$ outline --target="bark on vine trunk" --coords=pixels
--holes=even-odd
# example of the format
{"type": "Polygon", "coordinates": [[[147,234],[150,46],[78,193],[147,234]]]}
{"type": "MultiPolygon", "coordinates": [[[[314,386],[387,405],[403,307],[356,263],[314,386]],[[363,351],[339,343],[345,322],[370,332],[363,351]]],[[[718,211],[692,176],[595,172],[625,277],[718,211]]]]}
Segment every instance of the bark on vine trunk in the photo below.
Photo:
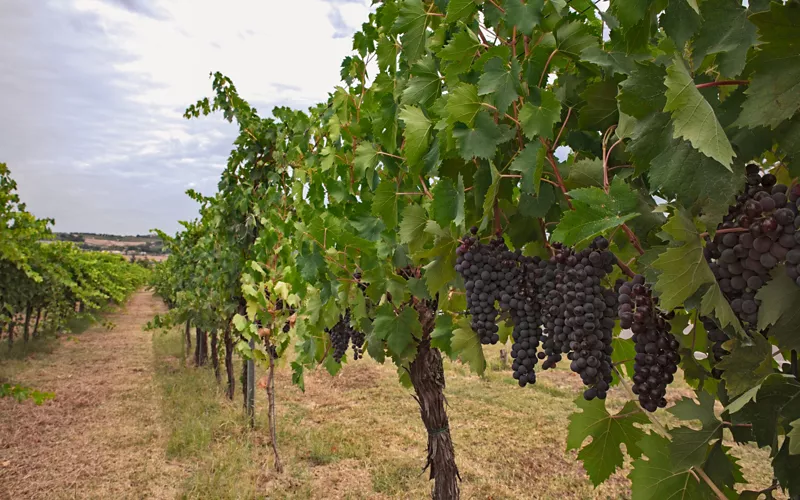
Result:
{"type": "Polygon", "coordinates": [[[275,470],[279,473],[283,473],[283,468],[277,446],[276,419],[274,376],[274,357],[271,348],[268,348],[269,360],[268,381],[267,379],[266,389],[268,400],[268,415],[271,441],[272,449],[274,454],[275,470]]]}
{"type": "Polygon", "coordinates": [[[226,394],[229,400],[233,400],[235,389],[235,381],[233,361],[232,357],[233,351],[233,341],[231,333],[231,326],[229,321],[224,331],[223,337],[225,352],[225,364],[227,379],[227,387],[226,394]]]}
{"type": "Polygon", "coordinates": [[[191,341],[191,335],[190,328],[191,322],[187,319],[185,327],[185,354],[187,358],[191,352],[192,348],[191,341]]]}
{"type": "Polygon", "coordinates": [[[12,320],[9,324],[8,335],[8,351],[12,350],[14,341],[15,322],[12,318],[12,320]]]}
{"type": "Polygon", "coordinates": [[[210,332],[211,338],[211,359],[215,377],[218,384],[221,382],[221,376],[219,363],[218,348],[218,330],[214,329],[214,330],[210,332]]]}
{"type": "Polygon", "coordinates": [[[42,312],[42,307],[38,307],[35,322],[32,334],[34,338],[38,338],[38,331],[40,323],[42,312]]]}
{"type": "Polygon", "coordinates": [[[196,335],[195,358],[195,366],[203,366],[206,364],[208,356],[207,332],[196,326],[196,335]]]}
{"type": "Polygon", "coordinates": [[[241,372],[240,381],[242,388],[243,404],[243,408],[247,411],[248,406],[247,373],[247,365],[246,361],[242,363],[242,370],[241,372]]]}
{"type": "Polygon", "coordinates": [[[416,393],[416,399],[420,407],[421,417],[428,433],[427,457],[425,469],[430,468],[430,477],[434,482],[431,495],[434,500],[448,500],[460,498],[460,477],[455,460],[454,451],[445,405],[446,401],[444,394],[445,382],[442,358],[440,351],[430,346],[430,335],[434,328],[436,307],[421,301],[416,307],[423,330],[423,335],[418,347],[417,356],[410,366],[410,377],[416,393]]]}
{"type": "Polygon", "coordinates": [[[33,310],[33,305],[28,305],[25,310],[25,315],[23,333],[23,339],[24,343],[28,343],[30,335],[30,321],[32,316],[33,310]]]}

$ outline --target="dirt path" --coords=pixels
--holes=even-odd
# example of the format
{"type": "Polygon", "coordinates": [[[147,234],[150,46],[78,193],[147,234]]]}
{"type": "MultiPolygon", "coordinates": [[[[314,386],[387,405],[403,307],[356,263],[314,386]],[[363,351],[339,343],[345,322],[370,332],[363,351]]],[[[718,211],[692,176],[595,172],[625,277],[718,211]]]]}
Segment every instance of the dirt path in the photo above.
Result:
{"type": "Polygon", "coordinates": [[[0,400],[0,499],[105,498],[175,498],[175,485],[184,476],[179,467],[168,463],[164,455],[164,432],[159,423],[159,393],[153,379],[153,357],[151,334],[143,331],[142,325],[164,306],[148,292],[139,292],[133,296],[125,308],[107,318],[117,326],[110,331],[99,325],[74,338],[63,337],[60,346],[51,354],[32,362],[14,378],[26,385],[56,393],[56,399],[37,407],[31,401],[21,404],[7,398],[0,400]]]}

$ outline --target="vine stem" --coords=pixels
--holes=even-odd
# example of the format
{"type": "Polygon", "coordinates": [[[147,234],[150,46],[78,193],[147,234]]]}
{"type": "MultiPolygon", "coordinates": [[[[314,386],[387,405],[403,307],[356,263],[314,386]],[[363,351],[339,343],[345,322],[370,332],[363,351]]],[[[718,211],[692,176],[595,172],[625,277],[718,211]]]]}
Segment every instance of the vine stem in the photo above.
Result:
{"type": "Polygon", "coordinates": [[[696,85],[697,90],[698,89],[712,87],[722,86],[743,85],[749,85],[750,81],[748,80],[724,80],[722,81],[718,81],[705,83],[696,85]]]}
{"type": "Polygon", "coordinates": [[[727,498],[724,494],[708,476],[705,472],[701,467],[693,467],[692,469],[695,473],[701,477],[703,481],[704,481],[720,500],[727,500],[727,498]]]}
{"type": "Polygon", "coordinates": [[[551,53],[546,62],[538,84],[539,87],[541,87],[545,76],[549,67],[549,65],[553,57],[558,53],[558,49],[554,49],[551,53]]]}
{"type": "MultiPolygon", "coordinates": [[[[736,233],[748,232],[750,230],[747,228],[727,228],[721,229],[716,231],[715,234],[719,234],[736,233]]],[[[700,238],[705,238],[703,237],[709,236],[709,232],[704,232],[699,235],[700,238]]]]}
{"type": "Polygon", "coordinates": [[[630,241],[639,253],[641,256],[645,253],[637,237],[630,228],[626,224],[622,224],[622,228],[628,237],[630,241]]]}
{"type": "MultiPolygon", "coordinates": [[[[513,121],[518,127],[522,127],[521,123],[515,118],[512,116],[504,112],[504,116],[509,119],[513,121]]],[[[499,110],[494,106],[487,103],[481,103],[482,105],[499,113],[499,110]]]]}
{"type": "Polygon", "coordinates": [[[553,144],[557,147],[561,137],[566,125],[569,120],[570,119],[573,108],[569,106],[567,114],[565,118],[553,144]]]}
{"type": "Polygon", "coordinates": [[[635,273],[631,270],[629,266],[623,262],[621,260],[617,259],[617,267],[626,275],[631,278],[635,277],[635,273]]]}
{"type": "Polygon", "coordinates": [[[498,5],[495,0],[488,0],[488,1],[504,14],[506,13],[505,9],[498,5]]]}

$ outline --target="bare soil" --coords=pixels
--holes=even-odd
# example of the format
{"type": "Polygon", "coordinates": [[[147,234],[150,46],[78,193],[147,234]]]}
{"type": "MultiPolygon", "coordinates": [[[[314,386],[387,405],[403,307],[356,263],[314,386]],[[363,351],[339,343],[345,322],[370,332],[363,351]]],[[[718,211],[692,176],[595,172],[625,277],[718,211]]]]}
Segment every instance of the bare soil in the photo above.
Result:
{"type": "Polygon", "coordinates": [[[152,334],[142,331],[142,325],[164,306],[147,291],[133,295],[126,307],[106,318],[116,325],[111,331],[99,325],[78,336],[62,337],[56,350],[49,356],[28,360],[25,367],[14,376],[16,382],[44,391],[55,392],[56,398],[37,407],[31,400],[20,404],[10,398],[0,399],[0,499],[121,498],[175,498],[183,473],[179,465],[169,463],[165,457],[165,437],[160,418],[160,393],[153,381],[152,334]]]}

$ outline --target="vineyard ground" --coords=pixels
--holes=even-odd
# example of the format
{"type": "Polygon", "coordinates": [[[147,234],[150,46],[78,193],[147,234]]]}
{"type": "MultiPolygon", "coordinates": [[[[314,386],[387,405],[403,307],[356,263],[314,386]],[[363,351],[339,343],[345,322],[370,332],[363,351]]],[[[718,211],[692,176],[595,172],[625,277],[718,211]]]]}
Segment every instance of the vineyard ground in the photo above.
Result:
{"type": "MultiPolygon", "coordinates": [[[[392,363],[381,365],[368,358],[346,364],[335,378],[321,368],[305,377],[305,394],[291,384],[291,371],[281,366],[276,379],[278,414],[278,442],[286,472],[280,476],[273,471],[266,414],[266,395],[262,384],[257,391],[256,429],[250,432],[241,412],[242,401],[238,378],[235,401],[226,401],[210,370],[192,368],[183,357],[182,330],[154,336],[157,378],[164,391],[165,419],[169,428],[168,457],[181,461],[190,471],[181,493],[186,498],[264,498],[298,498],[427,498],[431,484],[421,470],[426,442],[417,406],[409,391],[400,386],[392,363]]],[[[582,392],[580,378],[565,369],[543,373],[533,388],[520,389],[499,360],[499,346],[485,349],[490,362],[485,380],[471,374],[464,365],[446,361],[448,410],[462,481],[462,498],[521,499],[615,499],[631,497],[628,468],[594,490],[574,452],[565,452],[566,426],[576,398],[582,392]]],[[[752,487],[766,488],[770,474],[768,454],[754,447],[738,447],[735,452],[752,487]]],[[[681,379],[670,391],[671,402],[693,392],[681,379]]],[[[623,388],[613,388],[610,402],[621,402],[623,388]]],[[[658,413],[663,422],[670,416],[665,412],[658,413]]],[[[611,404],[614,412],[622,406],[611,404]]]]}
{"type": "Polygon", "coordinates": [[[8,398],[0,400],[0,499],[67,498],[175,498],[183,469],[166,461],[164,452],[166,439],[160,420],[159,390],[154,382],[151,334],[142,331],[142,325],[164,307],[146,291],[133,294],[127,306],[105,317],[117,326],[110,331],[98,324],[78,335],[70,335],[34,344],[26,351],[15,352],[13,358],[2,360],[2,375],[18,383],[57,394],[55,400],[36,407],[31,401],[19,403],[8,398]]]}
{"type": "MultiPolygon", "coordinates": [[[[56,399],[41,406],[0,399],[0,499],[55,498],[258,498],[267,493],[269,498],[426,498],[430,484],[420,470],[425,449],[424,432],[411,392],[398,385],[393,365],[379,365],[368,358],[347,364],[339,375],[333,378],[321,369],[306,376],[306,393],[291,384],[289,368],[280,367],[277,378],[279,445],[286,470],[282,475],[274,474],[267,430],[265,390],[258,389],[256,429],[251,432],[242,416],[240,386],[233,402],[225,400],[211,370],[189,367],[183,356],[181,331],[147,334],[140,327],[164,306],[148,292],[135,294],[125,309],[107,316],[116,326],[111,332],[98,325],[79,335],[44,343],[20,359],[2,361],[2,375],[21,383],[57,393],[56,399]]],[[[564,451],[567,418],[580,391],[580,380],[564,369],[544,373],[533,388],[520,389],[499,362],[499,346],[486,349],[490,365],[483,380],[458,363],[446,362],[448,408],[465,498],[628,498],[630,485],[625,470],[597,489],[593,489],[574,453],[564,451]]],[[[767,453],[752,447],[737,447],[736,452],[750,485],[764,488],[769,474],[767,453]]],[[[669,395],[673,399],[692,393],[679,381],[669,395]]],[[[613,391],[611,402],[622,400],[613,391]]]]}

